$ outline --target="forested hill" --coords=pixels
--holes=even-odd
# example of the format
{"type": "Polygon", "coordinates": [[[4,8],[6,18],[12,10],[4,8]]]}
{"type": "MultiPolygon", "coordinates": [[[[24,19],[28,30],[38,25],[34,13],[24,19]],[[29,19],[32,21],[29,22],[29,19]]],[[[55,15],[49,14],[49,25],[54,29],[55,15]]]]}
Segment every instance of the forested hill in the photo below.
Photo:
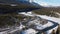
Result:
{"type": "Polygon", "coordinates": [[[55,17],[59,17],[60,16],[56,13],[59,13],[60,15],[60,6],[56,7],[42,7],[41,9],[33,11],[34,13],[42,15],[46,15],[55,17]]]}

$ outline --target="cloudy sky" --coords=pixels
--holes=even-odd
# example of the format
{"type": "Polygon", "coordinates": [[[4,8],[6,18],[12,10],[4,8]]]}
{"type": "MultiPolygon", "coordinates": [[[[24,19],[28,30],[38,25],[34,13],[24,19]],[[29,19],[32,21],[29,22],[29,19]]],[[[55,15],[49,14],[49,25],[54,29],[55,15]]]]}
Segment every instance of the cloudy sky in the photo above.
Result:
{"type": "Polygon", "coordinates": [[[33,1],[43,6],[60,6],[60,0],[35,0],[33,1]]]}

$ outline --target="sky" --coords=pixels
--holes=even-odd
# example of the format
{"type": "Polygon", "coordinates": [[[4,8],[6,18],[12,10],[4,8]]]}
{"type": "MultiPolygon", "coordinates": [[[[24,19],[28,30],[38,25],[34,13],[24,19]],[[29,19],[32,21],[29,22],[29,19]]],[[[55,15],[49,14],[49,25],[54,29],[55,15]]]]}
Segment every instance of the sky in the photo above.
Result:
{"type": "Polygon", "coordinates": [[[35,0],[33,1],[43,6],[60,6],[60,0],[35,0]]]}

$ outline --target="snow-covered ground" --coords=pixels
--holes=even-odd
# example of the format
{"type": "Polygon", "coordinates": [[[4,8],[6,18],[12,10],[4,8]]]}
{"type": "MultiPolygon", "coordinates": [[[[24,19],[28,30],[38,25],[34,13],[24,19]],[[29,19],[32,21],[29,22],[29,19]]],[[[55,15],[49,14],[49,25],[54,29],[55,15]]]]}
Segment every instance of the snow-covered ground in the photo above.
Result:
{"type": "Polygon", "coordinates": [[[53,25],[53,23],[49,22],[48,23],[43,25],[37,24],[36,28],[40,30],[44,29],[53,25]]]}
{"type": "MultiPolygon", "coordinates": [[[[27,16],[37,16],[43,19],[50,20],[59,24],[60,24],[60,18],[51,17],[44,15],[40,15],[32,14],[31,12],[29,13],[20,13],[18,14],[23,14],[27,16]]],[[[42,30],[43,29],[51,26],[54,25],[52,22],[48,22],[47,24],[43,25],[39,24],[39,21],[36,20],[38,19],[31,21],[28,22],[31,23],[35,23],[36,27],[36,29],[42,30]]],[[[38,32],[33,29],[28,29],[24,31],[23,30],[23,34],[35,34],[38,32]],[[32,33],[32,32],[33,32],[34,33],[32,33]]],[[[50,30],[46,31],[47,33],[48,34],[49,34],[53,31],[51,30],[55,30],[59,27],[57,25],[56,27],[50,30]]],[[[20,30],[26,26],[20,25],[19,29],[20,28],[20,30]]],[[[4,32],[0,32],[2,34],[6,33],[6,31],[4,32]]],[[[17,29],[12,31],[11,32],[17,31],[15,30],[19,30],[17,29]]]]}
{"type": "Polygon", "coordinates": [[[58,23],[59,25],[60,23],[60,18],[52,17],[51,17],[44,15],[36,15],[44,19],[50,20],[58,23]]]}
{"type": "Polygon", "coordinates": [[[22,30],[22,28],[25,28],[25,26],[21,24],[19,29],[22,30]]]}
{"type": "Polygon", "coordinates": [[[20,33],[23,34],[36,34],[38,32],[36,31],[35,30],[30,28],[30,29],[25,30],[22,32],[20,33]]]}
{"type": "Polygon", "coordinates": [[[0,34],[7,34],[7,31],[2,31],[4,32],[0,32],[0,34]]]}
{"type": "Polygon", "coordinates": [[[27,13],[23,12],[19,14],[23,14],[27,16],[36,16],[40,17],[44,19],[50,20],[58,23],[59,25],[60,23],[60,18],[52,17],[44,15],[42,15],[32,14],[31,12],[27,13]]]}
{"type": "MultiPolygon", "coordinates": [[[[49,20],[50,20],[59,24],[60,24],[60,18],[51,17],[44,15],[39,15],[28,13],[21,13],[19,14],[23,14],[27,16],[37,16],[44,19],[49,20]]],[[[42,28],[41,25],[39,25],[35,28],[40,29],[44,29],[44,28],[54,25],[50,22],[46,23],[48,24],[42,25],[42,28]]],[[[46,34],[51,34],[52,30],[56,30],[58,27],[57,25],[56,27],[50,30],[46,31],[48,33],[46,34]]],[[[25,33],[27,33],[26,31],[25,33]]]]}

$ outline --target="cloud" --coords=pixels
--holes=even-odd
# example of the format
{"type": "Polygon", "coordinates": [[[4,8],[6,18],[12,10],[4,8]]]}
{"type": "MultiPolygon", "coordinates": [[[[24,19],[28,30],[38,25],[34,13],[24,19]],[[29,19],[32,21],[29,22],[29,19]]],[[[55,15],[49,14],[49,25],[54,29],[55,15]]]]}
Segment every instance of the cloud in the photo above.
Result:
{"type": "Polygon", "coordinates": [[[33,1],[41,5],[42,6],[49,6],[48,3],[42,0],[35,0],[33,1]]]}
{"type": "Polygon", "coordinates": [[[43,2],[38,3],[42,6],[50,6],[48,4],[44,2],[43,2]]]}
{"type": "Polygon", "coordinates": [[[60,6],[60,0],[52,0],[54,1],[50,0],[35,0],[33,1],[41,5],[42,6],[48,6],[46,7],[53,6],[60,6]]]}

